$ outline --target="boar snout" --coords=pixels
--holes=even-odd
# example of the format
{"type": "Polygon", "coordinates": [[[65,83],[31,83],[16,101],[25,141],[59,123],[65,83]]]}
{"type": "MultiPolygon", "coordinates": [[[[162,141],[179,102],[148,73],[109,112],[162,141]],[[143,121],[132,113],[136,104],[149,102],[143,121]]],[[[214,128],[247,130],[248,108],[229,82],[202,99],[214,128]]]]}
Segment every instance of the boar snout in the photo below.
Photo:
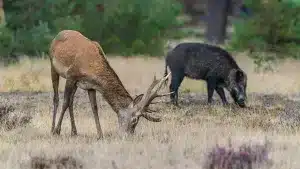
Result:
{"type": "Polygon", "coordinates": [[[246,99],[246,95],[243,90],[238,90],[238,88],[236,87],[232,89],[230,93],[231,93],[231,95],[234,100],[236,104],[243,108],[246,107],[246,103],[245,105],[246,99]]]}
{"type": "Polygon", "coordinates": [[[244,96],[239,96],[237,100],[237,104],[241,107],[243,108],[246,107],[245,100],[246,100],[244,96]]]}

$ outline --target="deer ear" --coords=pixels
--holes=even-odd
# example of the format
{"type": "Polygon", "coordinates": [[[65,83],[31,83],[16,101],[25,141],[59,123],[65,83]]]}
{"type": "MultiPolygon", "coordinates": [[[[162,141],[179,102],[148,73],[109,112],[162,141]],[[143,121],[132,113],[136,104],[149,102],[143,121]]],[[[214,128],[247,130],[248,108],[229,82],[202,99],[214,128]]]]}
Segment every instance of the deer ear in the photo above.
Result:
{"type": "Polygon", "coordinates": [[[133,101],[134,105],[135,105],[141,101],[144,95],[145,94],[141,94],[137,96],[136,96],[133,101]]]}
{"type": "Polygon", "coordinates": [[[138,103],[141,101],[144,95],[145,94],[141,94],[137,96],[136,96],[131,103],[129,107],[132,108],[138,103]]]}

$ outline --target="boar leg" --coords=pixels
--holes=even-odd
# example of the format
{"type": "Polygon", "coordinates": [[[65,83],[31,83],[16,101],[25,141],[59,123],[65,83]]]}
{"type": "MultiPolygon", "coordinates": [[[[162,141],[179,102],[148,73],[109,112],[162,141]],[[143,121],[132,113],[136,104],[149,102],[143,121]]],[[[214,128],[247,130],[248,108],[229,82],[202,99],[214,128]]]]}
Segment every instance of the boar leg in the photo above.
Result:
{"type": "Polygon", "coordinates": [[[173,91],[175,92],[170,95],[171,102],[175,105],[178,106],[178,90],[184,78],[184,74],[182,73],[174,73],[172,72],[171,84],[170,84],[169,88],[170,92],[174,92],[173,91]]]}
{"type": "Polygon", "coordinates": [[[216,84],[216,79],[212,77],[211,77],[207,79],[207,89],[208,99],[208,103],[211,104],[213,100],[212,99],[213,94],[215,89],[217,85],[216,84]]]}
{"type": "Polygon", "coordinates": [[[216,91],[220,97],[223,103],[223,105],[227,105],[228,104],[225,94],[224,90],[221,86],[217,86],[215,90],[216,90],[216,91]]]}

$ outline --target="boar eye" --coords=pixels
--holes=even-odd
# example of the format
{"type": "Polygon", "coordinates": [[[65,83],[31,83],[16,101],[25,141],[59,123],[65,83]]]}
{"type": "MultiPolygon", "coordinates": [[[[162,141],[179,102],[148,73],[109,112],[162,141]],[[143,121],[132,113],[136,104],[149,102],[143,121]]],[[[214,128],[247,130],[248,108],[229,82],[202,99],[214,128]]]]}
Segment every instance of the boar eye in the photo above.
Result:
{"type": "Polygon", "coordinates": [[[132,123],[137,123],[137,117],[133,117],[131,120],[132,123]]]}

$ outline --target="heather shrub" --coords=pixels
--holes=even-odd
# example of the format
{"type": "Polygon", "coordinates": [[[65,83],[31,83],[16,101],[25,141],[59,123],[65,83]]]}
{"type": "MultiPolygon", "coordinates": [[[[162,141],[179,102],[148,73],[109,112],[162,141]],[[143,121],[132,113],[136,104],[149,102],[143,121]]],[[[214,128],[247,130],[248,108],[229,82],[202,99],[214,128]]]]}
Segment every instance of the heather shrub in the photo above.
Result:
{"type": "Polygon", "coordinates": [[[246,144],[239,146],[238,150],[234,150],[230,141],[227,148],[225,145],[223,148],[218,145],[208,152],[205,160],[204,167],[206,169],[252,169],[263,166],[266,168],[268,168],[272,166],[272,160],[268,158],[268,152],[270,148],[270,142],[266,141],[264,145],[258,144],[254,144],[250,145],[246,144]]]}
{"type": "Polygon", "coordinates": [[[31,169],[43,169],[54,168],[79,169],[83,169],[83,164],[77,159],[71,156],[57,156],[56,158],[52,159],[53,158],[48,158],[41,156],[33,156],[35,157],[31,157],[30,164],[29,163],[31,169]]]}

